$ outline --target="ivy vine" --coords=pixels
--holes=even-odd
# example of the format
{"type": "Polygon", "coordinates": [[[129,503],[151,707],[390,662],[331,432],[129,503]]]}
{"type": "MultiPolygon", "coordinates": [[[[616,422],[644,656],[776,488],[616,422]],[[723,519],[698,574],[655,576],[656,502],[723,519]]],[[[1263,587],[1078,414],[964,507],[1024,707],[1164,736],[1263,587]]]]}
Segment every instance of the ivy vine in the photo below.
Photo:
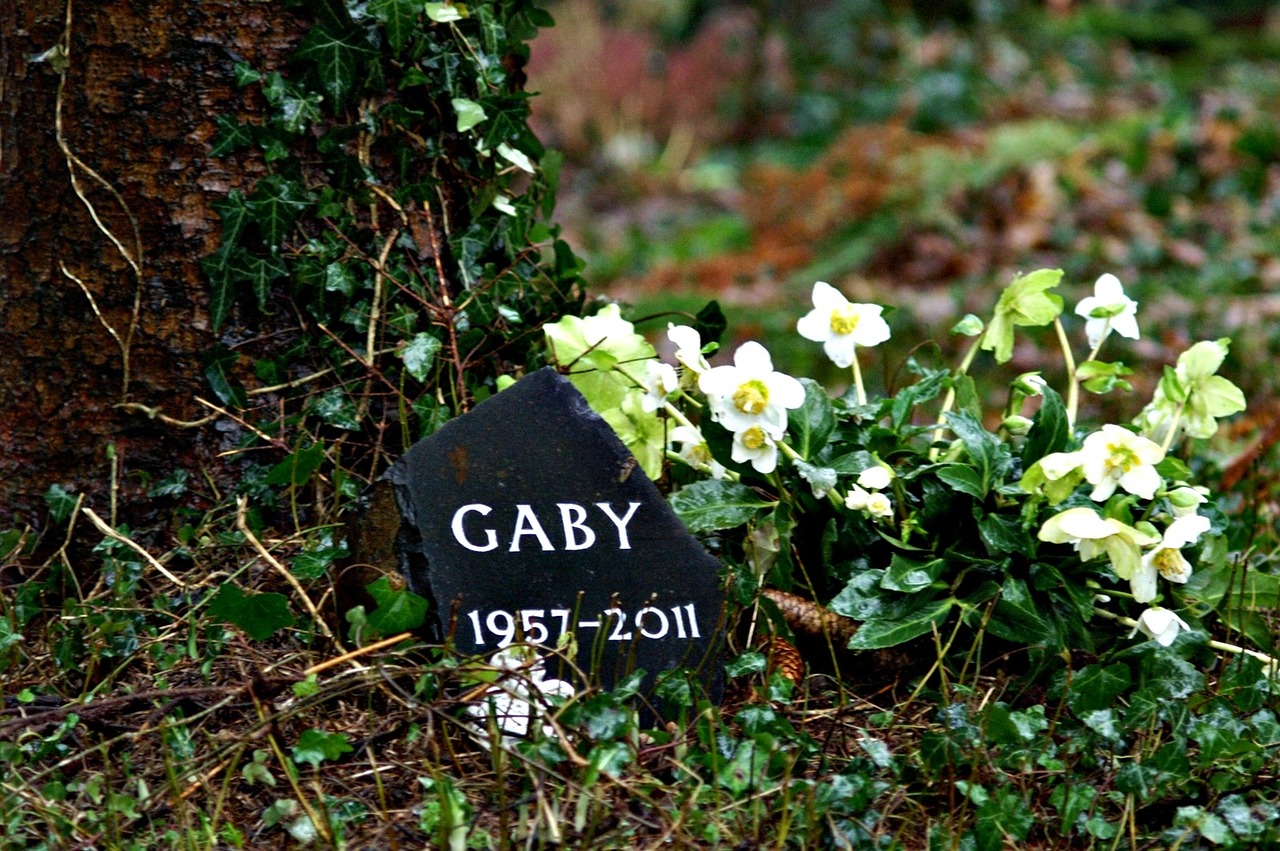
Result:
{"type": "Polygon", "coordinates": [[[530,0],[480,0],[465,5],[415,0],[328,1],[304,5],[315,20],[281,70],[264,71],[239,63],[235,80],[249,98],[261,98],[260,120],[218,116],[213,156],[260,156],[267,172],[246,192],[232,191],[216,206],[221,222],[221,246],[201,262],[210,284],[210,321],[226,342],[209,355],[205,372],[224,404],[246,408],[259,398],[303,403],[272,407],[253,439],[273,438],[291,450],[289,457],[261,477],[265,484],[300,485],[323,463],[322,433],[359,433],[365,476],[374,472],[383,453],[395,454],[493,391],[498,374],[540,365],[540,325],[583,308],[582,264],[551,222],[561,158],[543,147],[528,126],[530,94],[523,90],[527,41],[554,20],[530,0]],[[287,310],[298,333],[285,345],[242,345],[263,316],[287,310]],[[286,436],[286,425],[301,425],[297,439],[286,436]]]}

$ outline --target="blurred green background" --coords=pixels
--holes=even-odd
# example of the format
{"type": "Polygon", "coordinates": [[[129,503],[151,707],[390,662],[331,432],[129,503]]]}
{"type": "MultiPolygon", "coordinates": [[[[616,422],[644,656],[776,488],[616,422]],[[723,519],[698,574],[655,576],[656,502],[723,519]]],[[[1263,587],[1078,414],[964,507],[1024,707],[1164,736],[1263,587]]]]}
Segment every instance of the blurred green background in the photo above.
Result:
{"type": "MultiPolygon", "coordinates": [[[[897,382],[908,356],[949,364],[959,344],[948,330],[965,311],[987,316],[999,291],[1017,272],[1063,267],[1068,312],[1102,272],[1117,274],[1138,302],[1143,339],[1107,352],[1136,366],[1137,410],[1160,369],[1193,341],[1227,334],[1236,341],[1228,371],[1246,390],[1255,416],[1271,416],[1280,306],[1280,11],[1259,0],[1078,3],[1069,0],[945,2],[714,0],[561,0],[551,6],[558,27],[539,36],[527,69],[537,132],[565,156],[557,218],[588,261],[586,275],[596,291],[624,301],[633,317],[697,309],[713,297],[722,303],[735,339],[761,338],[787,370],[824,376],[820,350],[791,333],[816,279],[830,281],[852,298],[890,305],[895,338],[870,370],[872,385],[897,382]]],[[[1047,345],[1020,347],[1009,371],[1044,368],[1059,361],[1047,345]]],[[[666,328],[663,316],[644,328],[666,328]]]]}

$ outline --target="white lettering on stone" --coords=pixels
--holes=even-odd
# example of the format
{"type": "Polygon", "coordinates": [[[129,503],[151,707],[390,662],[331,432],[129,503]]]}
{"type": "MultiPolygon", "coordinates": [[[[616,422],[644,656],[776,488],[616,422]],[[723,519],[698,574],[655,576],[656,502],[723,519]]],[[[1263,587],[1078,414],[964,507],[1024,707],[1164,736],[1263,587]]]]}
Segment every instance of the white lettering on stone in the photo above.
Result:
{"type": "Polygon", "coordinates": [[[596,504],[614,524],[618,530],[619,544],[619,550],[631,549],[626,527],[640,506],[641,502],[630,502],[628,512],[621,518],[616,515],[609,503],[600,502],[596,504]]]}
{"type": "Polygon", "coordinates": [[[487,552],[497,548],[498,544],[496,533],[493,529],[485,529],[486,541],[485,545],[476,545],[467,538],[464,527],[464,516],[472,511],[485,516],[492,512],[492,507],[482,504],[468,504],[459,508],[454,514],[451,526],[455,539],[463,546],[470,550],[477,552],[487,552]]]}
{"type": "Polygon", "coordinates": [[[543,551],[553,551],[554,547],[551,542],[529,504],[517,504],[517,515],[509,551],[519,553],[521,538],[526,535],[532,535],[537,538],[543,551]]]}
{"type": "Polygon", "coordinates": [[[595,543],[596,537],[595,532],[583,522],[587,515],[586,509],[580,505],[568,503],[558,503],[563,526],[565,545],[565,551],[581,550],[589,548],[595,543]],[[580,540],[577,532],[582,532],[580,540]]]}

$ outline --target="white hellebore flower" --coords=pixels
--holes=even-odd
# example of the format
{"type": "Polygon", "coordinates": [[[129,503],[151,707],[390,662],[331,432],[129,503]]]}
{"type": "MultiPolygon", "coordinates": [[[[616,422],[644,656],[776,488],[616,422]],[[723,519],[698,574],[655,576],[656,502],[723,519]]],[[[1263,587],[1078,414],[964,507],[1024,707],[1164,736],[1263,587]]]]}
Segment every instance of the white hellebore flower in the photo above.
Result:
{"type": "Polygon", "coordinates": [[[698,331],[691,326],[668,324],[668,339],[676,345],[675,358],[684,368],[697,375],[701,375],[710,368],[708,363],[702,353],[702,343],[698,331]]]}
{"type": "Polygon", "coordinates": [[[1191,627],[1172,611],[1158,606],[1151,607],[1144,611],[1138,620],[1134,633],[1139,631],[1166,647],[1172,644],[1180,631],[1190,631],[1191,627]]]}
{"type": "MultiPolygon", "coordinates": [[[[718,366],[703,373],[699,379],[699,388],[707,397],[713,418],[735,434],[756,427],[762,428],[773,441],[780,440],[787,427],[787,410],[801,407],[806,394],[803,385],[795,378],[774,370],[769,352],[757,342],[746,342],[735,351],[733,366],[718,366]]],[[[752,442],[759,443],[754,436],[752,442]]]]}
{"type": "Polygon", "coordinates": [[[679,389],[679,378],[675,370],[671,365],[655,360],[645,362],[646,370],[645,388],[646,393],[641,400],[642,409],[646,412],[653,412],[663,407],[666,403],[669,395],[679,389]]]}
{"type": "Polygon", "coordinates": [[[753,425],[743,430],[735,432],[731,452],[732,461],[739,463],[750,462],[757,471],[763,474],[772,473],[776,468],[778,451],[776,442],[765,429],[758,425],[753,425]]]}
{"type": "Polygon", "coordinates": [[[814,284],[812,296],[814,308],[798,321],[797,330],[803,338],[823,343],[824,351],[837,367],[846,368],[853,363],[855,346],[871,347],[890,339],[890,328],[881,315],[884,308],[878,305],[850,303],[845,296],[829,284],[820,281],[814,284]]]}
{"type": "Polygon", "coordinates": [[[1078,551],[1082,560],[1087,562],[1105,550],[1115,572],[1122,579],[1130,579],[1141,569],[1141,550],[1161,541],[1158,536],[1115,519],[1103,517],[1092,507],[1078,507],[1066,510],[1046,520],[1037,534],[1039,540],[1051,543],[1071,543],[1078,551]]]}
{"type": "Polygon", "coordinates": [[[1165,531],[1159,544],[1143,555],[1140,567],[1129,580],[1135,601],[1146,604],[1155,598],[1157,587],[1157,576],[1162,576],[1170,582],[1185,584],[1192,574],[1192,566],[1182,553],[1181,549],[1195,543],[1210,527],[1210,518],[1200,515],[1187,515],[1175,519],[1165,531]]]}
{"type": "Polygon", "coordinates": [[[872,490],[882,490],[888,487],[894,477],[894,473],[889,467],[878,464],[861,472],[856,481],[860,487],[872,490]]]}
{"type": "Polygon", "coordinates": [[[892,517],[893,513],[892,503],[888,496],[879,492],[872,492],[867,496],[866,512],[874,518],[879,519],[887,519],[892,517]]]}
{"type": "Polygon", "coordinates": [[[1137,435],[1119,426],[1109,424],[1085,438],[1080,453],[1085,479],[1095,487],[1090,497],[1095,501],[1106,502],[1119,486],[1129,493],[1148,499],[1152,498],[1163,481],[1153,466],[1164,459],[1164,450],[1150,439],[1137,435]]]}
{"type": "Polygon", "coordinates": [[[725,479],[726,468],[714,459],[704,437],[698,428],[688,425],[681,425],[672,429],[669,434],[669,441],[673,444],[682,444],[676,454],[689,466],[699,469],[705,468],[714,479],[725,479]]]}
{"type": "MultiPolygon", "coordinates": [[[[501,745],[509,748],[517,739],[529,736],[531,723],[540,714],[547,714],[550,706],[549,699],[553,697],[562,699],[572,697],[575,690],[571,684],[563,680],[546,678],[543,660],[539,659],[529,665],[527,661],[528,650],[522,648],[510,648],[497,652],[490,660],[490,666],[504,673],[482,694],[478,701],[466,707],[466,713],[480,723],[472,725],[472,730],[483,744],[488,745],[488,722],[491,717],[501,736],[501,745]]],[[[551,725],[543,723],[540,728],[544,736],[555,732],[551,725]]]]}
{"type": "Polygon", "coordinates": [[[852,511],[861,511],[877,519],[884,519],[892,517],[893,513],[892,503],[888,496],[879,492],[870,492],[855,484],[850,487],[845,499],[845,507],[852,511]]]}
{"type": "Polygon", "coordinates": [[[1089,346],[1096,348],[1110,330],[1130,339],[1139,339],[1139,330],[1136,320],[1137,303],[1126,296],[1122,285],[1118,278],[1108,273],[1099,277],[1095,284],[1094,295],[1080,300],[1075,313],[1087,319],[1085,328],[1089,346]]]}

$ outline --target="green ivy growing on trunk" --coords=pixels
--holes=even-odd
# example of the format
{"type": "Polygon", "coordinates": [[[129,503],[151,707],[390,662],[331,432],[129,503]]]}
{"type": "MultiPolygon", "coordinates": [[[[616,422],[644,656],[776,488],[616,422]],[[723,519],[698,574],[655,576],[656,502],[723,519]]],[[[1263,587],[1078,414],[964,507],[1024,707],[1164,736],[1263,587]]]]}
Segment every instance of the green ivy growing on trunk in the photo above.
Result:
{"type": "Polygon", "coordinates": [[[529,128],[529,95],[523,89],[527,41],[553,20],[529,0],[480,0],[465,5],[404,0],[295,4],[315,21],[280,71],[236,66],[236,83],[261,104],[261,119],[244,122],[221,115],[212,154],[261,159],[266,171],[247,192],[233,191],[220,203],[221,245],[201,262],[211,289],[211,319],[225,341],[208,358],[206,374],[225,405],[257,410],[255,442],[270,437],[290,455],[259,476],[264,484],[299,488],[345,440],[360,449],[343,457],[367,477],[392,455],[493,391],[498,374],[541,365],[541,324],[582,310],[581,263],[551,223],[560,157],[544,149],[529,128]],[[258,326],[296,330],[264,342],[254,337],[258,326]]]}

